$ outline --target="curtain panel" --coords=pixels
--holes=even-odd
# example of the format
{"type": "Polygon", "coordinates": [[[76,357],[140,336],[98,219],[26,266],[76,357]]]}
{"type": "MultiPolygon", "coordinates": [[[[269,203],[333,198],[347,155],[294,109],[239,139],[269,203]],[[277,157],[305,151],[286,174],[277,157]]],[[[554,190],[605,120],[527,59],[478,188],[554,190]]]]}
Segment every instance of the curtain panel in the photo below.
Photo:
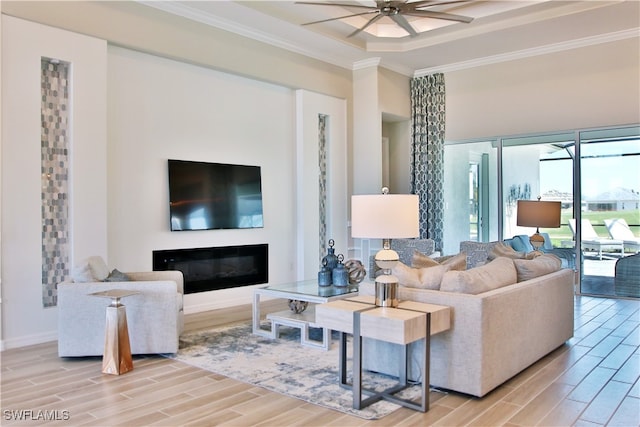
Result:
{"type": "Polygon", "coordinates": [[[444,149],[445,127],[445,82],[443,73],[439,73],[411,79],[412,142],[410,171],[411,175],[411,192],[419,196],[420,204],[420,238],[429,238],[434,240],[436,250],[442,250],[444,206],[444,149]]]}

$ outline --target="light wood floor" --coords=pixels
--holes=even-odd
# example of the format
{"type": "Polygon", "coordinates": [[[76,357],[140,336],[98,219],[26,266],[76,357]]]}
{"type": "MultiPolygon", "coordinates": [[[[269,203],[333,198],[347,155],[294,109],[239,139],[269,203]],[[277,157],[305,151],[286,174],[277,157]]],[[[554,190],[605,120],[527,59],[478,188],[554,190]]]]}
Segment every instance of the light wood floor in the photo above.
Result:
{"type": "MultiPolygon", "coordinates": [[[[101,358],[61,359],[57,357],[55,342],[1,352],[1,425],[16,425],[164,426],[203,425],[252,426],[360,426],[364,425],[393,426],[514,426],[535,425],[554,426],[639,425],[640,401],[640,301],[576,297],[576,336],[568,343],[481,399],[455,394],[431,393],[431,410],[424,414],[403,408],[380,420],[366,421],[242,383],[159,356],[134,358],[135,370],[121,376],[101,375],[101,358]],[[18,415],[41,419],[17,422],[18,415]],[[57,421],[43,422],[43,417],[57,417],[57,421]]],[[[187,316],[187,330],[193,330],[250,318],[250,306],[238,309],[187,316]]]]}

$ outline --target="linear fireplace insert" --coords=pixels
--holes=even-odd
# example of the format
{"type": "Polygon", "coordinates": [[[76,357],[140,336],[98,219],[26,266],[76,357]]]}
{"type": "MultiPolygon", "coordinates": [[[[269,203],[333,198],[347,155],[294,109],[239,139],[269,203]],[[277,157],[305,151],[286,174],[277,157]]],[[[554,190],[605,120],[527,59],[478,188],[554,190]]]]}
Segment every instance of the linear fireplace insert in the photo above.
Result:
{"type": "Polygon", "coordinates": [[[153,271],[178,270],[182,272],[184,277],[184,293],[186,294],[246,286],[268,282],[268,244],[251,245],[165,250],[153,251],[153,271]]]}

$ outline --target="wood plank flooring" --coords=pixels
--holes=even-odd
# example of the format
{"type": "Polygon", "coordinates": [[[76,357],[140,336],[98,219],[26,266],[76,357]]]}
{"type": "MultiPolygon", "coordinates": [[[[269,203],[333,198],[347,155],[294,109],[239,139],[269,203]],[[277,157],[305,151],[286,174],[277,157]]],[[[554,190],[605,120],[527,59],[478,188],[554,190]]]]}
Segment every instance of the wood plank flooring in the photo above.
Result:
{"type": "MultiPolygon", "coordinates": [[[[230,379],[160,356],[134,357],[135,370],[121,376],[102,375],[100,358],[59,359],[55,342],[1,352],[1,425],[128,426],[195,426],[214,425],[237,426],[568,426],[640,426],[640,301],[607,299],[577,296],[575,312],[575,336],[567,343],[481,399],[455,393],[431,392],[431,410],[425,414],[402,408],[380,420],[370,421],[320,407],[230,379]]],[[[188,331],[251,318],[251,307],[187,315],[185,322],[188,331]]],[[[264,306],[263,313],[271,308],[264,306]]]]}

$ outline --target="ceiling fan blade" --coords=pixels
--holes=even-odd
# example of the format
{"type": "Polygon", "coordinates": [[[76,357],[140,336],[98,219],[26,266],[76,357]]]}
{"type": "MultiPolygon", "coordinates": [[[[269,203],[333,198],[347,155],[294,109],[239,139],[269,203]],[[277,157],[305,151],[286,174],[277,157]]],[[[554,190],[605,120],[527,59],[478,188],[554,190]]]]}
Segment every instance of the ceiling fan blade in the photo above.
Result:
{"type": "Polygon", "coordinates": [[[354,14],[338,17],[315,21],[301,24],[303,26],[321,23],[326,22],[348,18],[358,16],[365,15],[373,13],[378,13],[377,9],[369,11],[355,14],[354,14]]]}
{"type": "Polygon", "coordinates": [[[466,23],[470,23],[473,19],[473,18],[465,16],[446,13],[440,12],[433,12],[427,11],[417,10],[415,11],[410,11],[404,12],[405,15],[438,19],[448,20],[466,23]]]}
{"type": "Polygon", "coordinates": [[[390,16],[390,18],[406,31],[408,32],[411,37],[417,36],[418,34],[415,30],[405,18],[401,15],[397,14],[398,15],[394,15],[390,16]]]}
{"type": "Polygon", "coordinates": [[[369,20],[365,25],[348,35],[347,38],[351,37],[356,35],[364,30],[372,24],[383,17],[383,14],[379,14],[369,20]]]}
{"type": "Polygon", "coordinates": [[[295,4],[311,5],[328,6],[350,7],[351,8],[361,8],[373,10],[371,9],[377,9],[377,8],[369,6],[354,4],[335,3],[323,2],[304,2],[296,1],[295,4]]]}

